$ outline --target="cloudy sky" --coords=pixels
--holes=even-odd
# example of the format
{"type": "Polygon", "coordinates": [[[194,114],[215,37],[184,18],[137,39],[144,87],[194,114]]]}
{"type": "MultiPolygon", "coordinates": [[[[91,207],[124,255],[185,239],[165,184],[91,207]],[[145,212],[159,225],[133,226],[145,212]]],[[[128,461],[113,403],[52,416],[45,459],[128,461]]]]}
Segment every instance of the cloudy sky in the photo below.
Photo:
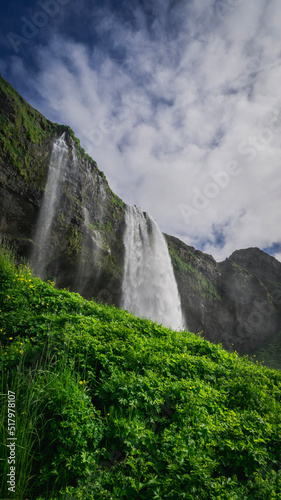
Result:
{"type": "Polygon", "coordinates": [[[105,174],[111,187],[126,203],[135,204],[155,218],[162,231],[175,236],[222,261],[237,249],[257,246],[281,260],[281,96],[280,92],[281,72],[281,0],[78,0],[13,0],[2,7],[0,72],[33,106],[53,121],[70,125],[84,148],[96,161],[105,174]]]}

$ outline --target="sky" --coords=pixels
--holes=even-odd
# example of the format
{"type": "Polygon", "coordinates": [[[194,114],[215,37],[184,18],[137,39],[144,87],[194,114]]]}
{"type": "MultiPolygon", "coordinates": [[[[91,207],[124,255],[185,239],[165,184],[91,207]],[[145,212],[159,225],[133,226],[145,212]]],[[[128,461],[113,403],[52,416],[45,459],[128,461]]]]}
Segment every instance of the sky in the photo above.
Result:
{"type": "Polygon", "coordinates": [[[113,191],[127,203],[139,206],[156,220],[162,232],[176,236],[186,243],[211,255],[220,262],[237,249],[259,247],[281,261],[281,97],[280,93],[281,71],[281,0],[37,0],[11,0],[1,10],[0,72],[30,104],[52,121],[71,126],[86,151],[104,172],[113,191]]]}

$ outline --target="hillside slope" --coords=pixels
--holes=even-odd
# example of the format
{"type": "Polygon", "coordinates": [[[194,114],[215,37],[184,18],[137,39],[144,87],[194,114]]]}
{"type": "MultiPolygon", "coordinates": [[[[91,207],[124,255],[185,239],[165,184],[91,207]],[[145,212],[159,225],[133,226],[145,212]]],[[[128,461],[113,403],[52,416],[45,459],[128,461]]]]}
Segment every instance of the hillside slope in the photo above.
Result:
{"type": "MultiPolygon", "coordinates": [[[[29,259],[36,248],[36,229],[42,207],[54,141],[64,134],[68,152],[64,175],[59,184],[59,201],[48,240],[44,250],[46,259],[45,272],[46,279],[55,279],[58,287],[68,287],[89,299],[93,297],[109,304],[120,306],[122,302],[122,285],[124,257],[124,246],[123,242],[125,205],[111,190],[104,175],[98,168],[94,160],[85,154],[73,132],[69,127],[52,123],[35,110],[0,76],[0,235],[13,245],[19,255],[29,259]]],[[[187,325],[191,331],[202,332],[210,341],[223,344],[225,348],[243,353],[250,353],[260,347],[271,345],[281,328],[281,263],[258,249],[249,249],[236,252],[222,263],[217,263],[212,257],[167,234],[166,239],[170,253],[187,325]]]]}
{"type": "MultiPolygon", "coordinates": [[[[196,335],[186,331],[175,332],[150,321],[137,318],[113,307],[87,301],[77,294],[54,288],[54,283],[46,283],[34,277],[26,264],[15,267],[10,252],[3,247],[0,252],[1,376],[1,441],[3,448],[2,458],[8,458],[7,438],[16,436],[16,499],[23,500],[65,498],[87,500],[110,499],[185,499],[192,500],[233,499],[272,500],[281,496],[281,373],[264,367],[253,360],[230,353],[196,335]],[[14,396],[16,428],[14,436],[7,412],[8,391],[14,396]]],[[[2,478],[1,494],[7,498],[8,460],[1,460],[2,478]]]]}

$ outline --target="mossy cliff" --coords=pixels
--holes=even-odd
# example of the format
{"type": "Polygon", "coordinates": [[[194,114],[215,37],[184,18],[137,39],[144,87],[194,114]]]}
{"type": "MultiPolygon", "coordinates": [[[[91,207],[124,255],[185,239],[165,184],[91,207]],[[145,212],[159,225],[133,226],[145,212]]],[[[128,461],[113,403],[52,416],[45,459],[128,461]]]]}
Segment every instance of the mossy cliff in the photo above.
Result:
{"type": "MultiPolygon", "coordinates": [[[[46,246],[46,279],[55,279],[57,287],[67,287],[82,294],[86,298],[97,298],[102,301],[120,306],[124,253],[123,237],[124,227],[124,203],[111,190],[103,173],[98,168],[96,162],[85,153],[69,126],[52,123],[29,105],[4,79],[0,76],[0,198],[0,235],[13,245],[18,254],[29,259],[34,251],[36,227],[43,199],[54,140],[64,135],[69,150],[63,178],[60,183],[60,198],[52,225],[51,233],[46,246]]],[[[281,263],[257,249],[240,250],[220,264],[211,257],[171,236],[166,236],[184,311],[189,330],[199,333],[203,331],[203,335],[212,342],[221,343],[228,349],[244,353],[265,345],[281,330],[281,263]]]]}
{"type": "Polygon", "coordinates": [[[52,226],[52,230],[46,251],[46,277],[55,278],[57,285],[81,292],[87,298],[100,296],[104,300],[118,305],[123,264],[123,252],[122,235],[124,223],[124,203],[110,189],[103,173],[97,168],[97,164],[83,150],[70,127],[50,122],[28,104],[4,79],[0,76],[0,104],[1,108],[0,125],[0,194],[1,198],[0,217],[0,235],[12,243],[18,253],[27,258],[32,255],[38,217],[43,198],[51,155],[53,142],[64,133],[69,151],[64,179],[60,186],[60,201],[52,226]]]}
{"type": "Polygon", "coordinates": [[[275,259],[257,248],[250,248],[246,250],[238,250],[223,262],[217,263],[213,257],[185,244],[177,238],[165,235],[171,256],[184,310],[190,331],[201,332],[204,337],[216,343],[221,343],[229,350],[236,350],[241,353],[254,352],[258,348],[274,341],[276,335],[281,329],[281,264],[275,259]]]}

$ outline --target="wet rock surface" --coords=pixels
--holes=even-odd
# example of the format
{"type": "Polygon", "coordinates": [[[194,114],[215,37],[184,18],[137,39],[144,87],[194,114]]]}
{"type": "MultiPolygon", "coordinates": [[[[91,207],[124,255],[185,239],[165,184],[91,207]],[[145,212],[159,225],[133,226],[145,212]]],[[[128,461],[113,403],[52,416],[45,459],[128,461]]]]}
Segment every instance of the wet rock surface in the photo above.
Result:
{"type": "MultiPolygon", "coordinates": [[[[68,287],[89,299],[94,298],[101,301],[120,306],[121,302],[124,255],[123,235],[125,227],[124,204],[111,190],[104,175],[90,157],[86,155],[69,127],[52,123],[26,103],[6,81],[0,77],[0,103],[1,107],[0,138],[0,236],[13,245],[18,254],[29,259],[34,249],[36,228],[43,199],[53,142],[64,133],[69,152],[63,178],[60,182],[60,202],[55,214],[46,251],[46,279],[55,279],[58,287],[68,287]]],[[[242,353],[247,353],[268,341],[281,327],[281,263],[258,248],[238,250],[223,262],[217,263],[213,257],[187,245],[175,237],[165,235],[169,250],[187,324],[190,331],[201,332],[206,339],[242,353]]]]}

